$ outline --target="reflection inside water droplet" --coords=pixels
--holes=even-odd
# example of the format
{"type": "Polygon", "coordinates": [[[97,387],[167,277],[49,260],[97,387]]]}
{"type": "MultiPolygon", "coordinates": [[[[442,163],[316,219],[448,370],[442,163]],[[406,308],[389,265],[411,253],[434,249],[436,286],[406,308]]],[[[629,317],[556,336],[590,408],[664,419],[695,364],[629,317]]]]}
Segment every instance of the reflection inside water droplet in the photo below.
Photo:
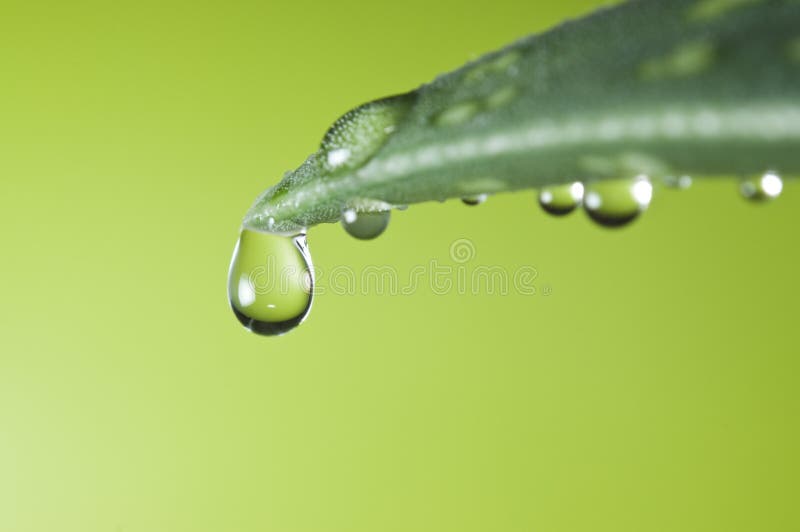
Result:
{"type": "Polygon", "coordinates": [[[353,209],[345,209],[342,214],[341,223],[345,230],[352,236],[359,239],[366,240],[374,239],[383,233],[386,229],[390,220],[390,211],[366,212],[357,212],[353,209]]]}
{"type": "Polygon", "coordinates": [[[301,323],[308,314],[312,303],[314,277],[310,254],[304,234],[289,236],[255,231],[244,229],[235,248],[229,272],[228,285],[228,295],[232,310],[241,323],[254,333],[271,336],[284,334],[301,323]]]}
{"type": "Polygon", "coordinates": [[[758,202],[770,201],[780,196],[783,190],[783,181],[777,173],[773,172],[768,172],[759,177],[750,178],[743,181],[740,186],[740,191],[743,197],[751,201],[758,202]]]}

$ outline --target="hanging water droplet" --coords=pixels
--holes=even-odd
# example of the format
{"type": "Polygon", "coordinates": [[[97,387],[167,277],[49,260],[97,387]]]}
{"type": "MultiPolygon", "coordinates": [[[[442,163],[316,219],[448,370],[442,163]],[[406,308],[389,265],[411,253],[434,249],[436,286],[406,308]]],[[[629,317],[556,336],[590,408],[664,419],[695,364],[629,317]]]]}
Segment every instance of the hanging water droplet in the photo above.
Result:
{"type": "Polygon", "coordinates": [[[777,173],[773,172],[766,172],[763,176],[747,179],[742,182],[740,186],[740,191],[743,197],[751,201],[758,202],[770,201],[780,196],[783,189],[783,181],[777,173]]]}
{"type": "Polygon", "coordinates": [[[462,198],[462,202],[466,205],[471,206],[475,206],[480,205],[486,202],[488,198],[488,194],[479,194],[477,195],[466,196],[462,198]]]}
{"type": "Polygon", "coordinates": [[[558,216],[562,216],[570,213],[581,204],[584,194],[584,185],[579,182],[573,182],[575,183],[542,188],[539,193],[538,199],[540,205],[547,213],[558,216]]]}
{"type": "Polygon", "coordinates": [[[606,227],[621,227],[631,222],[650,205],[652,197],[653,187],[649,180],[643,175],[633,179],[599,181],[588,185],[586,191],[584,199],[584,208],[592,220],[606,227]]]}
{"type": "Polygon", "coordinates": [[[252,332],[270,336],[284,334],[298,325],[304,320],[311,308],[314,282],[313,269],[305,235],[288,236],[243,229],[235,249],[229,271],[228,286],[228,295],[232,310],[241,323],[252,332]]]}
{"type": "Polygon", "coordinates": [[[359,239],[366,240],[374,239],[383,233],[387,228],[390,218],[390,211],[364,212],[357,212],[353,209],[346,209],[342,214],[341,223],[345,230],[352,236],[359,239]]]}

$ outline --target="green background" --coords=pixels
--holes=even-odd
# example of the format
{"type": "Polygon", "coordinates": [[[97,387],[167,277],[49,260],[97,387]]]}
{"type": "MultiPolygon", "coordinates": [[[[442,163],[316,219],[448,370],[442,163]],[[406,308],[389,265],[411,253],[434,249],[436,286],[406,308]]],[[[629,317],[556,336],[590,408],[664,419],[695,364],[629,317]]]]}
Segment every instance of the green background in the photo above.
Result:
{"type": "Polygon", "coordinates": [[[240,219],[256,195],[315,149],[326,127],[342,112],[368,99],[412,88],[476,55],[589,10],[598,2],[454,1],[355,2],[11,2],[0,7],[0,228],[3,246],[0,291],[0,528],[3,532],[190,531],[360,532],[419,531],[779,531],[800,529],[800,455],[797,323],[800,293],[796,236],[800,195],[792,182],[775,204],[755,206],[738,199],[735,180],[699,183],[687,192],[658,190],[650,211],[631,228],[615,233],[596,227],[581,213],[560,221],[540,212],[531,192],[499,196],[472,210],[456,202],[416,206],[395,215],[386,235],[373,242],[356,242],[335,225],[313,228],[308,237],[317,267],[389,265],[404,273],[433,259],[452,266],[450,243],[467,237],[478,254],[468,265],[535,266],[537,295],[435,293],[425,284],[412,296],[322,294],[305,324],[280,339],[256,337],[241,329],[226,304],[226,273],[240,219]]]}

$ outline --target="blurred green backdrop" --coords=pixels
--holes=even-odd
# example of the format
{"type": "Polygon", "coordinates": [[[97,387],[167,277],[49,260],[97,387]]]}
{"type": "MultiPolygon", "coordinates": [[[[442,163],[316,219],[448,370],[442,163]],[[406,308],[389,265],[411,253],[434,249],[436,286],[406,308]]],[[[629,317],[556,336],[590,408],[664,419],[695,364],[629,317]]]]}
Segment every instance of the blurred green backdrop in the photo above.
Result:
{"type": "Polygon", "coordinates": [[[800,220],[800,190],[791,182],[777,203],[757,207],[738,199],[734,180],[696,184],[689,192],[660,191],[643,219],[622,232],[596,228],[581,213],[559,221],[541,214],[531,193],[497,197],[475,210],[456,202],[418,206],[396,214],[387,233],[375,242],[355,242],[336,226],[315,227],[308,236],[317,267],[389,265],[405,273],[434,259],[451,267],[450,244],[468,238],[477,253],[471,264],[536,267],[536,295],[435,293],[424,283],[413,296],[324,293],[305,324],[281,339],[255,337],[238,326],[225,301],[226,271],[241,217],[255,196],[315,149],[326,127],[343,111],[368,99],[410,89],[478,54],[596,7],[597,1],[395,2],[29,2],[7,0],[0,11],[0,215],[3,247],[0,285],[0,528],[3,532],[186,531],[364,532],[415,531],[679,531],[798,530],[800,449],[797,329],[799,259],[792,230],[800,220]]]}

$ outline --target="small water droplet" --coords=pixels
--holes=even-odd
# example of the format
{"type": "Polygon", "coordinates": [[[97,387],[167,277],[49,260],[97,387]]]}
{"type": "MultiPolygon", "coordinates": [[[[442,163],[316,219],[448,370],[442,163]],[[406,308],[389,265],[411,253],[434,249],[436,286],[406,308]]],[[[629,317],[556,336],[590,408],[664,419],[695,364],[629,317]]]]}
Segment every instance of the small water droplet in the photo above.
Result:
{"type": "Polygon", "coordinates": [[[653,187],[649,180],[643,175],[633,179],[601,181],[589,184],[586,189],[584,200],[584,208],[592,220],[606,227],[621,227],[631,222],[650,205],[652,197],[653,187]]]}
{"type": "Polygon", "coordinates": [[[383,233],[386,229],[390,220],[391,211],[365,212],[357,212],[352,209],[346,209],[342,214],[341,223],[345,230],[353,237],[363,240],[368,240],[376,238],[383,233]]]}
{"type": "Polygon", "coordinates": [[[578,182],[573,183],[542,188],[539,193],[539,204],[547,213],[558,216],[566,215],[572,212],[581,204],[584,194],[584,187],[582,183],[578,182]]]}
{"type": "Polygon", "coordinates": [[[693,181],[691,177],[687,175],[676,176],[674,175],[668,175],[663,178],[663,182],[665,186],[676,189],[681,190],[685,190],[691,187],[693,181]]]}
{"type": "Polygon", "coordinates": [[[479,194],[477,195],[466,196],[462,198],[462,202],[466,205],[471,206],[475,206],[480,205],[486,202],[488,198],[488,194],[479,194]]]}
{"type": "Polygon", "coordinates": [[[740,192],[745,199],[756,202],[763,202],[775,199],[782,193],[783,187],[783,181],[777,173],[773,172],[766,172],[763,176],[746,179],[740,184],[740,192]]]}
{"type": "Polygon", "coordinates": [[[249,330],[260,335],[274,336],[284,334],[301,323],[309,313],[312,301],[314,279],[311,258],[304,234],[289,236],[244,229],[235,248],[230,267],[228,281],[228,295],[231,307],[238,320],[249,330]]]}

